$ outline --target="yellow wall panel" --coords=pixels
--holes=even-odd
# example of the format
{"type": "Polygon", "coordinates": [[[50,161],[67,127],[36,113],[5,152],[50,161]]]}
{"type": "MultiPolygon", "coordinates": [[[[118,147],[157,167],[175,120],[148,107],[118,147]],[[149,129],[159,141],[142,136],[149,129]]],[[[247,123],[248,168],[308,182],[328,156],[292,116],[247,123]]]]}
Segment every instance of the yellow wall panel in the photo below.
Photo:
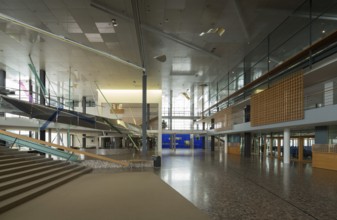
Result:
{"type": "Polygon", "coordinates": [[[254,126],[264,125],[283,122],[295,120],[299,120],[304,118],[304,107],[303,84],[303,71],[300,71],[277,82],[268,89],[256,94],[252,95],[251,100],[251,125],[254,126]]]}

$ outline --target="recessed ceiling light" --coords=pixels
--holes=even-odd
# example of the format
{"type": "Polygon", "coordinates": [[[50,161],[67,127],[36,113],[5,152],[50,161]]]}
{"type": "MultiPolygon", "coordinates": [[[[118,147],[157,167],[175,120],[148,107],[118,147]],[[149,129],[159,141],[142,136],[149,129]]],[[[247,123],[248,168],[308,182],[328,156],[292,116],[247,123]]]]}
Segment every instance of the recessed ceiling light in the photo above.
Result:
{"type": "Polygon", "coordinates": [[[79,26],[76,22],[71,22],[69,23],[63,23],[63,27],[69,32],[67,33],[83,33],[82,29],[79,26]]]}
{"type": "Polygon", "coordinates": [[[88,38],[89,42],[103,42],[103,40],[100,34],[94,33],[85,33],[85,36],[88,38]]]}
{"type": "Polygon", "coordinates": [[[111,23],[105,22],[97,22],[95,23],[100,34],[101,33],[115,33],[115,31],[114,27],[111,23]]]}

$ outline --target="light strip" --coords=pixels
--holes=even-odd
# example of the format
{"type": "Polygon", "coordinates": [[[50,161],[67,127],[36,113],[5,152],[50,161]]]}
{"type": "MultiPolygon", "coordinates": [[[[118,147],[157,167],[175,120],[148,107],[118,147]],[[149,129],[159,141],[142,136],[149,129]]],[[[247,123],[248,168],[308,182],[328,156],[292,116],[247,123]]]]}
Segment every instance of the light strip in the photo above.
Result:
{"type": "Polygon", "coordinates": [[[58,40],[71,44],[86,50],[89,51],[96,53],[96,54],[104,56],[108,58],[116,61],[142,71],[142,72],[145,71],[145,68],[139,66],[128,61],[122,59],[118,57],[99,50],[93,48],[85,45],[66,38],[66,37],[59,35],[57,35],[52,33],[33,26],[20,21],[16,19],[1,13],[0,14],[0,18],[6,21],[8,21],[15,24],[20,26],[37,32],[41,34],[43,34],[58,40]]]}

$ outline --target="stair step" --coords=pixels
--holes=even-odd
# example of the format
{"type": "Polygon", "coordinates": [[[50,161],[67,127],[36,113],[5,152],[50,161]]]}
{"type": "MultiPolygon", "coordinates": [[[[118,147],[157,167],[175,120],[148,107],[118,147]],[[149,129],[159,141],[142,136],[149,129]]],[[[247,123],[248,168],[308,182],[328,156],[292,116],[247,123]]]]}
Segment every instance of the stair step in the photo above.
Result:
{"type": "Polygon", "coordinates": [[[39,167],[45,165],[57,163],[60,163],[60,161],[56,161],[50,160],[52,161],[46,161],[38,163],[28,165],[12,168],[1,170],[0,171],[0,176],[7,174],[8,174],[21,171],[30,169],[39,167]]]}
{"type": "Polygon", "coordinates": [[[4,157],[19,158],[25,158],[35,156],[41,156],[37,154],[32,154],[25,152],[21,152],[23,153],[15,154],[0,154],[0,158],[4,157]]]}
{"type": "Polygon", "coordinates": [[[13,163],[1,164],[0,165],[0,170],[2,170],[10,168],[18,167],[31,164],[34,164],[45,161],[50,161],[50,159],[46,158],[38,158],[40,159],[28,160],[18,161],[13,163]]]}
{"type": "Polygon", "coordinates": [[[15,150],[11,150],[9,151],[0,151],[0,155],[15,155],[28,154],[28,152],[26,151],[19,151],[15,150]]]}
{"type": "Polygon", "coordinates": [[[84,169],[85,168],[81,166],[77,166],[72,168],[71,168],[59,173],[58,173],[32,181],[28,183],[23,184],[0,192],[0,201],[3,200],[4,200],[17,195],[26,191],[30,190],[34,188],[48,183],[56,180],[76,171],[84,169]]]}
{"type": "Polygon", "coordinates": [[[71,173],[68,175],[43,185],[30,190],[15,196],[7,199],[3,201],[0,201],[0,213],[2,213],[12,208],[38,196],[59,186],[74,179],[83,174],[91,172],[91,169],[87,168],[86,168],[84,169],[83,169],[78,172],[71,173]]]}
{"type": "Polygon", "coordinates": [[[27,183],[47,176],[52,175],[57,173],[68,169],[77,167],[79,165],[74,164],[70,164],[67,166],[55,167],[55,168],[43,171],[43,172],[34,173],[30,175],[25,176],[0,183],[0,191],[1,191],[17,186],[21,184],[27,183]]]}
{"type": "Polygon", "coordinates": [[[47,165],[44,165],[33,169],[21,171],[20,172],[12,173],[0,176],[0,182],[3,182],[13,180],[19,178],[37,173],[42,172],[53,169],[59,167],[65,167],[70,163],[66,162],[63,162],[59,163],[55,163],[47,165]]]}
{"type": "Polygon", "coordinates": [[[41,158],[45,158],[46,157],[38,156],[31,156],[29,157],[21,157],[15,158],[17,157],[12,157],[5,159],[0,159],[0,165],[2,164],[6,164],[11,163],[23,161],[32,160],[41,158]]]}
{"type": "Polygon", "coordinates": [[[11,155],[0,155],[0,160],[4,159],[8,159],[15,158],[11,155]]]}

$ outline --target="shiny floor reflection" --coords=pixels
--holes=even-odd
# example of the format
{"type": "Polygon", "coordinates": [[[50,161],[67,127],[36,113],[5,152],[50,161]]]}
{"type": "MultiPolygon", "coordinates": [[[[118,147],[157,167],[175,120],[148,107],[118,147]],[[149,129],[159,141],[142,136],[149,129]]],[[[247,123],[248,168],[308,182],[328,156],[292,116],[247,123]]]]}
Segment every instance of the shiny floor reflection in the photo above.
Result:
{"type": "Polygon", "coordinates": [[[200,209],[207,213],[213,219],[337,219],[337,172],[327,170],[312,168],[310,163],[301,163],[293,162],[289,165],[285,165],[275,159],[257,157],[245,158],[233,155],[227,155],[221,150],[214,152],[199,150],[164,150],[162,157],[162,169],[155,171],[162,179],[200,209]]]}

